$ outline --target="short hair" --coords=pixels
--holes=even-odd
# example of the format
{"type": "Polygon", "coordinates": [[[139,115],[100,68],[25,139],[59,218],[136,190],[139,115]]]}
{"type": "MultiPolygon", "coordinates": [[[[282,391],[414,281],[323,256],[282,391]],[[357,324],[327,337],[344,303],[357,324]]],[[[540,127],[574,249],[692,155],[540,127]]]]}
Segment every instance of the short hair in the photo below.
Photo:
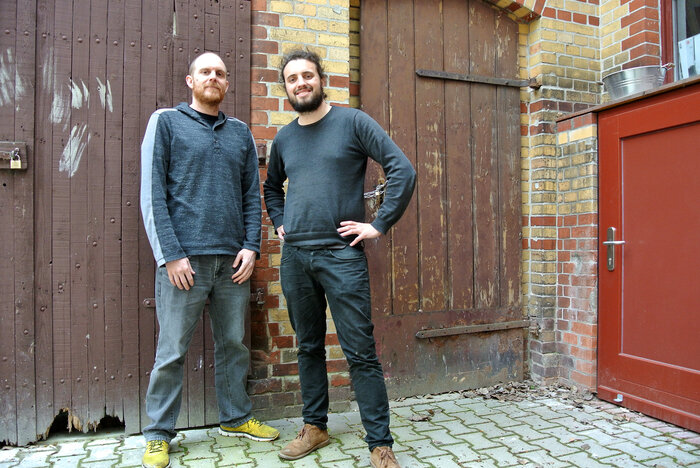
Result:
{"type": "MultiPolygon", "coordinates": [[[[213,52],[206,51],[198,55],[190,64],[188,71],[188,75],[192,76],[194,74],[195,70],[195,65],[198,60],[202,57],[206,55],[213,55],[220,59],[223,63],[223,60],[217,53],[213,52]]],[[[224,62],[224,66],[226,70],[226,66],[224,62]]]]}
{"type": "Polygon", "coordinates": [[[284,55],[279,69],[280,73],[280,82],[285,83],[284,70],[290,61],[302,59],[310,61],[315,64],[319,78],[323,80],[325,77],[325,73],[322,66],[320,57],[317,53],[303,49],[296,49],[284,55]]]}

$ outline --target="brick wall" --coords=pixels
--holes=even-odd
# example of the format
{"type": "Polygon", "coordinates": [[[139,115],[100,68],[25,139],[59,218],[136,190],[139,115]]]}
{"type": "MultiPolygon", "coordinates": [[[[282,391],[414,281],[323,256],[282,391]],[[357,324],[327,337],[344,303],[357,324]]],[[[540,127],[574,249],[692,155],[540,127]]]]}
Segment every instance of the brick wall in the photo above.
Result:
{"type": "MultiPolygon", "coordinates": [[[[524,88],[521,93],[521,143],[523,211],[523,311],[530,317],[529,362],[531,376],[540,382],[561,381],[589,388],[595,387],[597,300],[597,169],[596,124],[593,115],[580,113],[607,99],[600,83],[604,75],[624,67],[658,62],[659,18],[657,0],[490,0],[494,7],[506,11],[512,20],[519,23],[519,61],[521,78],[536,78],[540,88],[524,88]]],[[[253,0],[252,132],[263,151],[267,150],[278,129],[296,116],[287,103],[277,70],[282,54],[297,46],[305,46],[321,54],[329,76],[325,86],[330,101],[337,105],[360,106],[359,40],[360,0],[253,0]]],[[[264,302],[253,310],[253,378],[251,385],[256,407],[277,415],[299,413],[300,398],[296,364],[296,341],[288,319],[279,281],[280,246],[266,217],[263,235],[263,253],[254,277],[253,288],[263,289],[264,302]]],[[[345,364],[329,317],[329,338],[327,347],[333,401],[342,402],[348,398],[350,390],[345,364]]],[[[261,177],[267,176],[262,166],[261,177]]]]}
{"type": "MultiPolygon", "coordinates": [[[[359,82],[359,73],[350,74],[350,64],[358,65],[359,48],[353,49],[350,45],[350,2],[346,0],[308,0],[304,1],[252,0],[252,105],[251,130],[260,150],[267,153],[277,130],[297,117],[287,101],[284,86],[280,83],[278,67],[283,54],[295,48],[305,47],[321,55],[328,78],[324,85],[329,102],[335,105],[350,105],[350,76],[359,82]],[[356,54],[351,62],[351,50],[356,54]]],[[[252,346],[252,378],[248,383],[256,411],[261,417],[298,416],[301,410],[296,351],[296,339],[287,314],[279,280],[279,270],[281,247],[267,214],[264,212],[262,255],[256,266],[251,288],[263,290],[264,303],[253,308],[251,316],[252,346]]],[[[346,363],[334,332],[333,321],[328,317],[327,356],[331,387],[330,394],[334,407],[338,409],[346,407],[350,398],[350,389],[346,363]]],[[[354,10],[356,31],[359,31],[359,11],[356,4],[354,10]]],[[[266,167],[260,167],[261,181],[266,179],[266,167]]],[[[354,39],[360,43],[357,32],[354,39]]]]}

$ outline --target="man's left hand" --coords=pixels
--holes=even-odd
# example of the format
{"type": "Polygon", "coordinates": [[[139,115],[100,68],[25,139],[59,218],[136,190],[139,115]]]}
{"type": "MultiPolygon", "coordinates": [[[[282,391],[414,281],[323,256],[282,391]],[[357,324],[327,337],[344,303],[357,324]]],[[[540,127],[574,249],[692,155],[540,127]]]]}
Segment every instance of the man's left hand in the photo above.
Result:
{"type": "Polygon", "coordinates": [[[371,239],[379,237],[382,234],[369,223],[363,223],[352,221],[343,221],[340,223],[341,227],[337,229],[337,230],[341,236],[345,237],[350,235],[354,235],[358,236],[350,243],[350,247],[356,245],[364,239],[371,239]]]}
{"type": "Polygon", "coordinates": [[[256,252],[248,249],[241,249],[238,254],[233,264],[234,269],[241,267],[231,276],[234,283],[242,284],[249,279],[253,272],[255,263],[256,252]]]}

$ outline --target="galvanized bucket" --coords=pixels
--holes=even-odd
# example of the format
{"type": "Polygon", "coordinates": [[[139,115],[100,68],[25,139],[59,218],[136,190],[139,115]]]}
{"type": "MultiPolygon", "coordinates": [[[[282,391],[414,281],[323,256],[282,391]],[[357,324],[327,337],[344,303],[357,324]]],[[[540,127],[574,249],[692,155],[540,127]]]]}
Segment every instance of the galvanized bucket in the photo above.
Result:
{"type": "Polygon", "coordinates": [[[667,70],[673,67],[672,63],[661,66],[645,66],[632,68],[613,73],[603,78],[603,83],[612,100],[618,99],[655,88],[663,84],[667,70]]]}

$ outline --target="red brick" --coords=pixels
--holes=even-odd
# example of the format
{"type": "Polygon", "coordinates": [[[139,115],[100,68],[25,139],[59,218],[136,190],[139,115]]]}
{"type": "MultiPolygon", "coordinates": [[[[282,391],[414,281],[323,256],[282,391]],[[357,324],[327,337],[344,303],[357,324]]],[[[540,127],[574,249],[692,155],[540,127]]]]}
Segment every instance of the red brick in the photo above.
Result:
{"type": "Polygon", "coordinates": [[[545,7],[542,13],[542,16],[550,18],[556,18],[556,10],[553,8],[549,7],[545,7]]]}
{"type": "Polygon", "coordinates": [[[561,239],[567,239],[571,237],[571,229],[569,228],[559,228],[558,231],[558,237],[561,239]]]}
{"type": "Polygon", "coordinates": [[[579,13],[573,13],[573,21],[574,23],[583,24],[587,24],[587,16],[583,14],[579,13]]]}
{"type": "Polygon", "coordinates": [[[591,15],[589,15],[588,18],[588,24],[594,26],[599,26],[600,22],[600,21],[599,17],[591,15]]]}
{"type": "Polygon", "coordinates": [[[635,59],[644,56],[651,56],[657,58],[657,62],[660,54],[660,48],[658,45],[646,43],[639,46],[630,50],[630,59],[635,59]]]}
{"type": "Polygon", "coordinates": [[[570,283],[570,275],[568,274],[563,274],[558,276],[558,280],[560,284],[565,285],[569,285],[570,283]]]}
{"type": "MultiPolygon", "coordinates": [[[[251,130],[255,138],[258,139],[273,140],[278,130],[276,127],[255,126],[251,126],[251,130]]],[[[262,177],[261,175],[261,180],[265,180],[262,177]]]]}
{"type": "Polygon", "coordinates": [[[584,348],[595,350],[597,346],[597,337],[583,336],[579,336],[579,344],[584,348]]]}
{"type": "Polygon", "coordinates": [[[251,21],[253,25],[261,25],[272,26],[276,27],[279,26],[279,15],[275,13],[271,13],[262,11],[251,11],[251,21]]]}
{"type": "Polygon", "coordinates": [[[567,344],[574,345],[578,344],[578,339],[576,335],[572,333],[563,333],[562,336],[562,342],[567,344]]]}
{"type": "Polygon", "coordinates": [[[338,359],[334,360],[327,360],[327,368],[328,372],[344,372],[348,371],[348,365],[346,359],[338,359]]]}
{"type": "Polygon", "coordinates": [[[331,376],[331,386],[334,387],[346,386],[350,385],[351,381],[349,377],[347,375],[343,374],[335,374],[331,376]]]}
{"type": "Polygon", "coordinates": [[[571,236],[574,238],[597,238],[597,228],[592,226],[585,226],[581,227],[573,227],[571,230],[571,236]]]}
{"type": "Polygon", "coordinates": [[[579,372],[585,374],[589,374],[594,375],[596,372],[597,363],[593,362],[589,362],[577,360],[575,365],[575,369],[579,372]]]}
{"type": "Polygon", "coordinates": [[[251,83],[251,94],[254,96],[267,96],[268,92],[267,89],[267,85],[264,83],[251,83]]]}
{"type": "Polygon", "coordinates": [[[360,96],[360,85],[356,83],[350,83],[349,86],[350,95],[353,96],[360,96]]]}
{"type": "Polygon", "coordinates": [[[531,216],[531,226],[556,226],[556,216],[531,216]]]}
{"type": "Polygon", "coordinates": [[[644,31],[652,31],[659,32],[659,21],[648,19],[643,19],[631,25],[629,31],[630,36],[638,33],[644,31]]]}
{"type": "Polygon", "coordinates": [[[564,222],[564,226],[575,226],[579,224],[577,215],[569,215],[563,217],[564,222]]]}
{"type": "Polygon", "coordinates": [[[251,110],[262,110],[277,111],[279,107],[279,99],[275,98],[251,97],[251,110]]]}
{"type": "Polygon", "coordinates": [[[570,240],[565,240],[563,243],[563,248],[566,250],[576,250],[577,248],[577,241],[574,239],[568,239],[570,240]]]}
{"type": "Polygon", "coordinates": [[[252,25],[251,28],[251,40],[268,39],[267,30],[265,27],[252,25]]]}
{"type": "Polygon", "coordinates": [[[572,13],[564,10],[558,10],[557,13],[557,17],[558,19],[563,21],[570,22],[572,18],[572,13]]]}
{"type": "Polygon", "coordinates": [[[578,215],[577,219],[578,223],[576,223],[580,226],[589,225],[594,225],[597,229],[598,215],[596,214],[581,214],[583,215],[578,215]]]}
{"type": "Polygon", "coordinates": [[[272,343],[273,347],[278,347],[276,348],[283,349],[292,348],[294,345],[294,341],[293,337],[289,336],[277,336],[272,338],[272,343]]]}
{"type": "Polygon", "coordinates": [[[551,239],[541,239],[539,240],[531,240],[530,244],[532,249],[539,250],[554,250],[556,247],[556,241],[551,239]]]}
{"type": "Polygon", "coordinates": [[[655,32],[649,31],[643,31],[625,39],[621,43],[622,50],[628,50],[633,48],[641,44],[649,43],[658,44],[659,42],[659,34],[655,32]]]}
{"type": "Polygon", "coordinates": [[[267,9],[267,0],[251,0],[251,10],[254,11],[266,11],[267,9]]]}
{"type": "Polygon", "coordinates": [[[578,323],[574,323],[572,330],[575,333],[586,336],[597,336],[597,325],[593,324],[578,323]]]}
{"type": "Polygon", "coordinates": [[[344,88],[348,88],[350,83],[349,78],[350,77],[346,76],[331,75],[329,78],[329,86],[332,87],[344,88]]]}
{"type": "Polygon", "coordinates": [[[588,349],[575,346],[571,346],[570,353],[575,358],[586,361],[596,361],[596,353],[595,349],[588,349]]]}
{"type": "Polygon", "coordinates": [[[633,12],[628,15],[621,18],[621,28],[624,28],[638,21],[646,19],[659,20],[659,13],[657,9],[651,8],[642,8],[633,12]]]}
{"type": "Polygon", "coordinates": [[[583,115],[578,116],[573,119],[575,128],[580,128],[588,125],[597,124],[597,113],[588,113],[583,115]]]}
{"type": "Polygon", "coordinates": [[[558,306],[562,308],[568,308],[570,305],[570,299],[565,297],[559,297],[557,301],[558,301],[558,306]]]}
{"type": "Polygon", "coordinates": [[[559,262],[569,262],[571,257],[571,253],[567,251],[559,251],[557,255],[557,258],[559,262]]]}
{"type": "Polygon", "coordinates": [[[279,52],[278,43],[274,41],[260,40],[251,40],[251,53],[257,53],[278,54],[279,52]]]}
{"type": "Polygon", "coordinates": [[[272,366],[272,376],[279,376],[298,375],[298,367],[297,363],[290,363],[288,364],[276,364],[272,366]]]}
{"type": "Polygon", "coordinates": [[[595,374],[592,375],[588,375],[575,371],[571,373],[571,379],[576,383],[588,389],[595,389],[596,383],[596,378],[595,374]]]}
{"type": "Polygon", "coordinates": [[[572,129],[572,122],[571,118],[566,120],[560,121],[556,124],[558,133],[559,132],[563,132],[568,131],[572,129]]]}

